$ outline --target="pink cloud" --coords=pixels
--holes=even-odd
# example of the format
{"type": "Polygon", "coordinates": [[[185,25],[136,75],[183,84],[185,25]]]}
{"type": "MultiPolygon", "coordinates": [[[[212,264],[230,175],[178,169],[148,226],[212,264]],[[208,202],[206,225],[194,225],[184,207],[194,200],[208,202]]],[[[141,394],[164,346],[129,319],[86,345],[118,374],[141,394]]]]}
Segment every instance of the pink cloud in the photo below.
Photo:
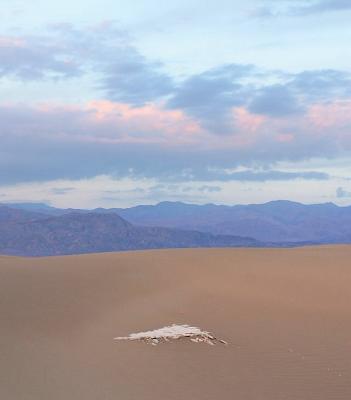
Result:
{"type": "Polygon", "coordinates": [[[225,140],[227,146],[243,148],[252,146],[257,140],[257,136],[261,134],[262,129],[267,119],[267,116],[257,115],[250,112],[244,107],[236,107],[232,109],[232,114],[233,134],[223,140],[225,140]]]}
{"type": "Polygon", "coordinates": [[[248,152],[273,153],[277,155],[281,149],[285,154],[302,152],[307,153],[338,151],[334,149],[348,148],[351,143],[350,129],[351,125],[351,102],[338,102],[330,104],[316,104],[310,107],[306,114],[287,118],[272,118],[251,113],[242,106],[232,109],[232,134],[216,135],[207,131],[196,121],[180,110],[170,110],[159,104],[149,104],[137,107],[105,100],[96,100],[84,105],[67,105],[39,104],[31,107],[22,105],[8,105],[0,107],[0,117],[2,121],[2,131],[8,135],[25,136],[50,137],[67,141],[107,143],[154,144],[164,146],[180,146],[198,150],[242,150],[248,152]]]}
{"type": "Polygon", "coordinates": [[[22,47],[25,45],[25,41],[24,40],[19,38],[11,37],[0,36],[0,47],[22,47]]]}
{"type": "Polygon", "coordinates": [[[95,101],[88,104],[87,109],[93,112],[97,121],[109,121],[113,120],[128,123],[132,126],[138,126],[141,122],[149,128],[159,130],[163,130],[170,134],[174,134],[179,132],[179,128],[181,128],[186,132],[191,134],[200,132],[199,125],[184,115],[184,113],[178,110],[165,110],[155,105],[151,104],[140,107],[135,107],[122,103],[116,103],[104,100],[102,101],[95,101]]]}
{"type": "Polygon", "coordinates": [[[279,134],[276,136],[276,140],[279,142],[284,143],[288,143],[293,141],[295,137],[293,134],[285,133],[287,134],[279,134]]]}
{"type": "Polygon", "coordinates": [[[340,128],[348,126],[351,127],[351,101],[347,100],[345,101],[337,101],[332,103],[322,104],[316,104],[311,107],[308,112],[308,119],[318,130],[322,130],[328,128],[340,128]]]}
{"type": "Polygon", "coordinates": [[[107,101],[94,101],[82,106],[76,105],[56,105],[48,103],[38,104],[32,107],[21,105],[14,105],[8,104],[0,107],[0,114],[4,116],[2,130],[10,134],[18,136],[51,136],[65,140],[106,142],[117,143],[155,143],[171,145],[190,144],[198,143],[206,135],[198,123],[178,110],[168,110],[156,105],[147,105],[140,107],[133,107],[126,104],[107,101]]]}
{"type": "Polygon", "coordinates": [[[125,104],[102,100],[90,102],[85,109],[89,112],[92,123],[98,125],[110,125],[115,127],[117,132],[126,140],[139,141],[145,141],[162,140],[170,141],[177,143],[193,142],[196,137],[202,134],[202,130],[198,123],[185,115],[182,111],[176,110],[167,110],[153,104],[150,104],[139,107],[135,107],[125,104]]]}
{"type": "Polygon", "coordinates": [[[240,131],[244,131],[248,133],[256,133],[263,125],[266,122],[267,118],[266,116],[254,114],[249,112],[246,108],[242,107],[236,107],[233,111],[234,120],[237,126],[240,131]]]}

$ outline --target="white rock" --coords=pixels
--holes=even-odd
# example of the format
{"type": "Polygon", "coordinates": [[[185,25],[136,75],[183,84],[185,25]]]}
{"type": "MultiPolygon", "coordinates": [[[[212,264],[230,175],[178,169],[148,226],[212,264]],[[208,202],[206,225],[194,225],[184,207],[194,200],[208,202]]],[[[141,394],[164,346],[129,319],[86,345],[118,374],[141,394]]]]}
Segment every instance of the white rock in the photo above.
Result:
{"type": "Polygon", "coordinates": [[[182,338],[187,338],[194,342],[204,342],[208,344],[212,345],[218,342],[225,344],[227,344],[224,340],[219,340],[209,332],[203,331],[197,327],[186,325],[179,325],[173,324],[173,325],[150,331],[141,332],[137,333],[132,333],[128,336],[124,337],[117,337],[113,339],[118,340],[139,340],[144,341],[153,345],[157,345],[161,339],[167,341],[182,338]]]}

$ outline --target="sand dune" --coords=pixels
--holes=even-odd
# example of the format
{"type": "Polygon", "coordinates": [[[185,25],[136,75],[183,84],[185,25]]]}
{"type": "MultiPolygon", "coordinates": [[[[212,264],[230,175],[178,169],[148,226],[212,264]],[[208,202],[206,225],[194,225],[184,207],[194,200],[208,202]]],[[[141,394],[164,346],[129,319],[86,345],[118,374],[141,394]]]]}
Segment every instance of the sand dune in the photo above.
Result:
{"type": "Polygon", "coordinates": [[[351,245],[288,249],[217,249],[169,250],[27,259],[0,256],[0,309],[1,331],[0,374],[0,398],[5,400],[158,400],[199,399],[278,400],[282,399],[311,400],[351,399],[351,245]],[[163,327],[174,323],[197,326],[228,342],[227,346],[178,340],[153,346],[137,341],[114,341],[114,337],[163,327]]]}

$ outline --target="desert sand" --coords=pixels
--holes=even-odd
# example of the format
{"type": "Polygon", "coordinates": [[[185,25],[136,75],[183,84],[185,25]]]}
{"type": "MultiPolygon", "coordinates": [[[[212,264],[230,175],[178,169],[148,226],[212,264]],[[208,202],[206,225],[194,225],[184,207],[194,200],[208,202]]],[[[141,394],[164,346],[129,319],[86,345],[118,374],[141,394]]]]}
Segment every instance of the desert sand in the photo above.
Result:
{"type": "Polygon", "coordinates": [[[0,257],[0,320],[1,324],[0,371],[0,399],[9,400],[197,400],[233,399],[244,400],[325,400],[351,399],[351,246],[325,246],[290,249],[201,249],[148,251],[42,258],[0,257]],[[163,327],[174,323],[195,325],[226,341],[228,345],[210,345],[181,339],[153,346],[137,341],[115,341],[116,337],[163,327]]]}

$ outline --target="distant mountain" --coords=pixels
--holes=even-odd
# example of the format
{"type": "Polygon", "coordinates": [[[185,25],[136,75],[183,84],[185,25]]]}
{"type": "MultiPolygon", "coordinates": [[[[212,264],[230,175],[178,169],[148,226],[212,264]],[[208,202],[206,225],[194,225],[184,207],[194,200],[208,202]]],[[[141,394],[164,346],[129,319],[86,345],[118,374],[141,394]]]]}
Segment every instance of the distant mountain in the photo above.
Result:
{"type": "MultiPolygon", "coordinates": [[[[30,202],[26,203],[0,203],[0,207],[7,207],[13,209],[32,212],[46,215],[50,215],[54,216],[63,215],[73,211],[78,211],[80,210],[68,209],[63,209],[52,207],[44,203],[33,203],[30,202]]],[[[89,212],[89,210],[81,210],[84,212],[89,212]]]]}
{"type": "MultiPolygon", "coordinates": [[[[332,203],[306,205],[295,202],[280,200],[262,204],[240,205],[229,206],[209,204],[203,205],[186,204],[181,202],[162,202],[156,205],[144,205],[123,209],[118,208],[108,209],[99,208],[94,210],[75,210],[76,213],[117,214],[134,225],[152,227],[165,227],[175,229],[200,231],[218,235],[227,235],[253,238],[261,242],[279,245],[305,243],[351,243],[351,207],[340,207],[332,203]]],[[[49,215],[63,215],[73,211],[38,206],[35,211],[49,215]]]]}
{"type": "Polygon", "coordinates": [[[227,235],[215,235],[206,233],[168,228],[134,226],[115,213],[89,212],[73,212],[58,216],[51,216],[33,213],[29,211],[0,207],[0,253],[13,255],[34,256],[56,255],[143,249],[168,248],[217,247],[259,246],[263,244],[253,239],[227,235]],[[6,219],[1,220],[1,215],[7,215],[6,219]]]}
{"type": "Polygon", "coordinates": [[[280,243],[291,242],[347,243],[351,241],[351,207],[339,207],[332,203],[306,205],[289,201],[275,201],[262,204],[227,206],[210,204],[206,205],[195,205],[176,202],[165,202],[152,206],[138,206],[118,211],[120,215],[132,223],[149,226],[153,225],[186,229],[194,229],[215,234],[226,234],[252,237],[260,241],[280,243]]]}
{"type": "Polygon", "coordinates": [[[37,220],[43,218],[47,218],[47,215],[35,212],[28,211],[24,209],[11,208],[7,206],[1,206],[0,204],[0,226],[4,224],[12,224],[20,222],[28,222],[33,220],[37,220]]]}

